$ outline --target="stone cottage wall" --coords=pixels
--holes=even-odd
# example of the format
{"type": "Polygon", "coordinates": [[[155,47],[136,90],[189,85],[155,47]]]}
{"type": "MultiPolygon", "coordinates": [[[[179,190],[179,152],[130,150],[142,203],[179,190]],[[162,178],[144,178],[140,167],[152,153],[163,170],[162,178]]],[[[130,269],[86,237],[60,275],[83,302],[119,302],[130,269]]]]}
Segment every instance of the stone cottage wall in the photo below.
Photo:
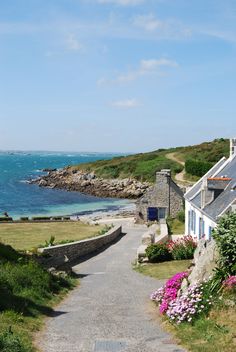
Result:
{"type": "Polygon", "coordinates": [[[175,217],[179,211],[183,209],[183,194],[180,189],[166,172],[158,172],[155,185],[147,191],[143,197],[136,203],[136,222],[147,222],[147,211],[148,207],[166,208],[166,214],[169,215],[169,196],[170,198],[170,216],[175,217]]]}

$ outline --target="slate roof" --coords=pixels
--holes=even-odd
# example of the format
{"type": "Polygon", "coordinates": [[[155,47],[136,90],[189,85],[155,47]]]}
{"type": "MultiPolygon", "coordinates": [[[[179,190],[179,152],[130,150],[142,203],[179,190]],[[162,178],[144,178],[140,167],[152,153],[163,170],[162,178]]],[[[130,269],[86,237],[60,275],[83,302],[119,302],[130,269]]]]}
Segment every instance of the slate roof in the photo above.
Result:
{"type": "Polygon", "coordinates": [[[201,210],[201,190],[202,184],[204,179],[213,177],[216,178],[226,177],[231,179],[227,186],[221,194],[214,200],[209,204],[205,206],[202,210],[206,215],[216,222],[218,217],[236,200],[236,154],[234,157],[229,159],[223,158],[197,183],[185,194],[185,198],[195,206],[201,210]]]}

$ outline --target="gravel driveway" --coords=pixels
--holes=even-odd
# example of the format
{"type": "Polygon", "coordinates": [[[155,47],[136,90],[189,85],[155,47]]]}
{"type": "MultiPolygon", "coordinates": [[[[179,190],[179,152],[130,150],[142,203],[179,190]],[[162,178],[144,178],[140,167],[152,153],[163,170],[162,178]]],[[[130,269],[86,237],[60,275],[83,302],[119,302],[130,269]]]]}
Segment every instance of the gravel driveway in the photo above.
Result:
{"type": "Polygon", "coordinates": [[[44,352],[174,352],[184,352],[182,348],[174,344],[169,335],[162,330],[153,312],[155,308],[149,300],[149,294],[155,289],[161,286],[161,283],[154,279],[142,275],[132,270],[131,264],[135,257],[136,251],[141,240],[141,236],[144,231],[142,227],[132,225],[122,230],[128,233],[117,242],[101,253],[73,268],[81,276],[80,286],[73,291],[56,310],[54,317],[47,320],[44,332],[40,333],[38,340],[39,348],[44,352]]]}

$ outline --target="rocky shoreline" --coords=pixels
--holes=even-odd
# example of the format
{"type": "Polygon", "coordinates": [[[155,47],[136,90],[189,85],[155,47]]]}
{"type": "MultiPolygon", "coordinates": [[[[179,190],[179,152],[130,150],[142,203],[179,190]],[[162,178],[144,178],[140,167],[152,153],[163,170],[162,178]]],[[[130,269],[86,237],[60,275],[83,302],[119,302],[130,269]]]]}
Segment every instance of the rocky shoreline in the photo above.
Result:
{"type": "Polygon", "coordinates": [[[73,169],[68,167],[63,169],[55,170],[47,170],[47,175],[29,181],[30,184],[36,184],[42,187],[54,188],[59,189],[63,189],[69,191],[78,191],[87,194],[100,197],[134,199],[136,199],[142,196],[150,186],[150,184],[146,182],[141,182],[130,178],[122,179],[107,179],[101,178],[96,176],[94,172],[86,172],[79,170],[73,169]]]}

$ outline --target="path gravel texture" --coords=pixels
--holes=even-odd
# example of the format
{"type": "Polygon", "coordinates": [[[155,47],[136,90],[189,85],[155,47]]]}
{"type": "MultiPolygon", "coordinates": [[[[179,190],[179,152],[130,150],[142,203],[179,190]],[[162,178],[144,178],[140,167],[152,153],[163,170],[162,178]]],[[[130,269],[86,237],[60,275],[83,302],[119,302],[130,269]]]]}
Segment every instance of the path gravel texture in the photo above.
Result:
{"type": "Polygon", "coordinates": [[[183,352],[182,347],[175,345],[169,334],[162,330],[158,321],[155,317],[155,308],[149,298],[149,294],[155,289],[161,286],[161,282],[133,271],[131,263],[135,258],[137,248],[140,243],[142,234],[145,230],[142,226],[128,225],[122,231],[127,233],[117,242],[99,254],[73,268],[81,277],[80,286],[73,291],[57,309],[54,317],[47,320],[45,329],[38,337],[39,348],[44,352],[174,352],[183,352]]]}

